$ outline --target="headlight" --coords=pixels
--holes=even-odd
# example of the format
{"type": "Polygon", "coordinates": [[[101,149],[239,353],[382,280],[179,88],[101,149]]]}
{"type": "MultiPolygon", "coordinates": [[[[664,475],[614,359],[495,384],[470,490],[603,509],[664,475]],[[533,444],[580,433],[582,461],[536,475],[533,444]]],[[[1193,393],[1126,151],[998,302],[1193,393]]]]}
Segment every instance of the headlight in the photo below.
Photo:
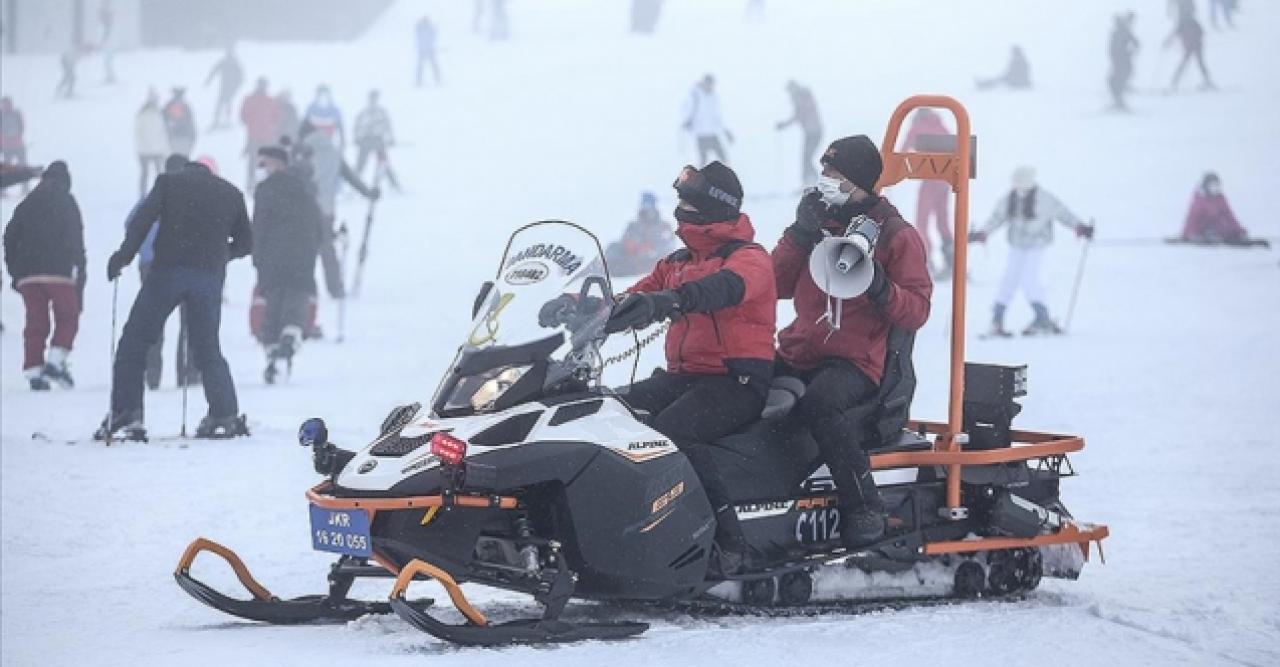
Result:
{"type": "Polygon", "coordinates": [[[504,369],[486,381],[475,391],[470,400],[471,406],[475,411],[482,411],[490,409],[499,398],[529,370],[532,366],[522,366],[504,369]]]}

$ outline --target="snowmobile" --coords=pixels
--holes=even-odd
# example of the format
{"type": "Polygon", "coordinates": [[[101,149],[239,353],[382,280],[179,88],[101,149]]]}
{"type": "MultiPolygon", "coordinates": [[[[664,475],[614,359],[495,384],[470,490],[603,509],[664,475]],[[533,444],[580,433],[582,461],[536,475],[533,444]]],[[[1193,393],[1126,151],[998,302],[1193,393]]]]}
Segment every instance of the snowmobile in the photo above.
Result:
{"type": "MultiPolygon", "coordinates": [[[[852,553],[840,546],[840,509],[834,487],[803,424],[787,413],[799,389],[780,383],[759,423],[716,444],[721,464],[748,542],[758,555],[753,570],[726,576],[712,575],[714,519],[711,506],[687,458],[627,403],[627,395],[602,386],[602,367],[627,355],[607,356],[605,326],[614,293],[600,244],[589,231],[570,222],[543,221],[524,226],[510,237],[495,277],[481,288],[462,344],[426,408],[415,402],[393,408],[369,443],[356,452],[330,443],[326,422],[316,417],[303,422],[298,434],[323,480],[309,491],[312,548],[339,555],[329,574],[329,594],[280,601],[256,581],[233,551],[201,537],[188,546],[174,574],[179,586],[202,602],[234,616],[275,623],[345,620],[391,610],[413,626],[449,643],[484,646],[626,638],[648,629],[642,621],[572,622],[562,617],[570,599],[749,612],[803,610],[876,600],[1002,597],[1030,592],[1044,576],[1075,578],[1108,528],[1076,521],[1059,498],[1059,481],[1073,474],[1067,456],[1084,448],[1080,437],[1016,430],[1010,424],[1026,391],[1026,367],[963,364],[963,280],[955,280],[949,422],[906,421],[915,376],[910,367],[910,335],[889,347],[907,379],[897,397],[865,415],[883,436],[871,459],[890,517],[885,540],[852,553]],[[463,582],[527,594],[544,607],[541,616],[495,623],[471,603],[460,587],[463,582]],[[253,599],[233,599],[191,576],[191,566],[202,551],[227,559],[253,599]],[[432,602],[407,598],[412,581],[431,578],[441,585],[466,622],[450,623],[430,614],[432,602]],[[388,602],[364,602],[346,597],[356,577],[395,577],[388,602]],[[550,322],[540,315],[543,305],[569,293],[575,305],[550,322]]],[[[964,238],[967,203],[967,142],[961,141],[957,154],[893,154],[898,126],[913,105],[952,108],[962,138],[970,136],[963,108],[949,98],[919,97],[899,106],[885,143],[886,185],[918,173],[949,180],[958,189],[957,238],[964,238]]],[[[956,275],[965,275],[964,244],[956,247],[956,275]]]]}

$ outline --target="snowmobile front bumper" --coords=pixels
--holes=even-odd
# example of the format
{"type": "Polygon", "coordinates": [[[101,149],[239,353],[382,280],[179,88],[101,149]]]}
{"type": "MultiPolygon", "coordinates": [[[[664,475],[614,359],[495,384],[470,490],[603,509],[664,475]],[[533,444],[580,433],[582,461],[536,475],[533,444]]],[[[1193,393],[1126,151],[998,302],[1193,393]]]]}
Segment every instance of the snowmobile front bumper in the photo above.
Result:
{"type": "MultiPolygon", "coordinates": [[[[346,622],[368,614],[384,614],[392,611],[389,603],[352,600],[345,596],[357,576],[392,576],[380,566],[363,565],[340,559],[333,567],[329,576],[330,592],[326,595],[310,595],[284,600],[275,597],[253,577],[238,555],[226,547],[205,538],[197,538],[187,547],[174,573],[178,585],[191,596],[207,605],[225,613],[245,619],[275,624],[293,624],[323,622],[346,622]],[[238,580],[254,598],[248,600],[236,599],[219,592],[191,576],[190,569],[196,557],[203,552],[208,552],[220,557],[229,564],[238,580]]],[[[418,606],[429,606],[433,601],[421,600],[412,603],[418,606]]]]}
{"type": "Polygon", "coordinates": [[[466,646],[497,646],[517,644],[541,644],[575,642],[579,641],[625,639],[642,633],[650,627],[645,622],[570,623],[556,619],[563,605],[549,604],[544,618],[515,620],[494,625],[469,602],[455,580],[445,571],[423,560],[415,559],[402,568],[390,595],[390,607],[402,618],[415,627],[441,640],[466,646]],[[409,584],[418,575],[434,579],[445,589],[454,605],[468,621],[464,624],[449,624],[436,619],[406,600],[404,594],[409,584]]]}

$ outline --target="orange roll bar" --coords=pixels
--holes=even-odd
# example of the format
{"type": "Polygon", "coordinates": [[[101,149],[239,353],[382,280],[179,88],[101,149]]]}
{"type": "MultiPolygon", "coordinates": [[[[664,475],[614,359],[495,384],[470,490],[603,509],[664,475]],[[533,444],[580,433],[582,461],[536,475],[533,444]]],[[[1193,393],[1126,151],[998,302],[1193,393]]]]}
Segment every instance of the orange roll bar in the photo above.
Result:
{"type": "MultiPolygon", "coordinates": [[[[964,386],[966,277],[970,169],[971,157],[971,126],[967,111],[961,103],[952,97],[940,95],[916,95],[905,100],[893,111],[881,148],[883,173],[876,187],[877,191],[909,179],[922,180],[942,180],[950,184],[956,196],[953,233],[955,238],[953,263],[950,385],[947,430],[940,434],[935,444],[935,451],[958,452],[962,448],[957,436],[961,433],[964,386]],[[925,106],[949,110],[956,121],[956,152],[950,153],[897,152],[896,147],[903,122],[911,111],[925,106]]],[[[960,507],[960,462],[948,465],[947,504],[952,511],[960,507]]]]}

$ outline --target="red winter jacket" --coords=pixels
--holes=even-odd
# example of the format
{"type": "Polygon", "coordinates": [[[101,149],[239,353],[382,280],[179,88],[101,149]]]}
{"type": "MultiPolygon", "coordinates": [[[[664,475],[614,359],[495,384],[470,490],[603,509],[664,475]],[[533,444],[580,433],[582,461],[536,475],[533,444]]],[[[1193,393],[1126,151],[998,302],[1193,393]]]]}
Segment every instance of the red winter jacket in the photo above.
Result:
{"type": "Polygon", "coordinates": [[[1184,225],[1183,238],[1194,241],[1241,241],[1247,237],[1247,232],[1238,222],[1223,194],[1211,195],[1199,189],[1194,196],[1184,225]]]}
{"type": "Polygon", "coordinates": [[[687,247],[659,261],[652,272],[629,289],[629,293],[679,289],[686,313],[672,322],[665,343],[668,371],[674,373],[707,374],[732,374],[763,380],[766,386],[772,371],[776,317],[775,281],[769,256],[763,248],[753,243],[754,229],[747,215],[742,214],[736,221],[701,225],[679,224],[676,232],[687,247]],[[698,302],[731,301],[727,307],[703,309],[698,302]],[[729,254],[727,244],[742,244],[729,254]],[[714,298],[706,294],[713,291],[717,294],[714,298]]]}
{"type": "Polygon", "coordinates": [[[278,102],[272,97],[264,93],[254,92],[244,99],[240,113],[241,120],[246,127],[249,143],[257,145],[266,144],[274,144],[280,139],[279,134],[281,114],[278,102]]]}
{"type": "MultiPolygon", "coordinates": [[[[812,369],[828,358],[846,358],[876,384],[882,379],[889,335],[892,325],[909,330],[918,330],[928,319],[932,289],[923,243],[917,231],[904,221],[894,206],[883,198],[866,214],[881,224],[881,232],[873,256],[884,268],[890,283],[888,300],[883,307],[875,305],[866,294],[843,302],[841,329],[832,332],[824,318],[828,296],[818,288],[809,273],[809,252],[785,233],[772,254],[779,299],[793,298],[797,319],[778,334],[779,354],[787,363],[800,370],[812,369]]],[[[843,224],[828,220],[825,227],[837,235],[843,232],[843,224]]]]}

